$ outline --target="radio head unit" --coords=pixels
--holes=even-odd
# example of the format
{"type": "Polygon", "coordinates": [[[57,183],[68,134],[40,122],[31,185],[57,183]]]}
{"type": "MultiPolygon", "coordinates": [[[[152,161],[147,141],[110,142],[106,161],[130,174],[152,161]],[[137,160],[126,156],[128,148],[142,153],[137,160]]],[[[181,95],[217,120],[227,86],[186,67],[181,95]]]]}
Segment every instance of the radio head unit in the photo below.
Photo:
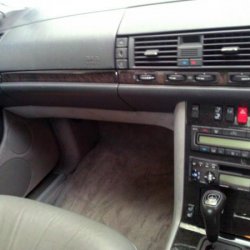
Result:
{"type": "Polygon", "coordinates": [[[214,154],[246,158],[250,158],[250,137],[248,137],[248,131],[235,129],[229,129],[209,127],[196,126],[192,126],[191,141],[191,149],[197,151],[214,154]]]}

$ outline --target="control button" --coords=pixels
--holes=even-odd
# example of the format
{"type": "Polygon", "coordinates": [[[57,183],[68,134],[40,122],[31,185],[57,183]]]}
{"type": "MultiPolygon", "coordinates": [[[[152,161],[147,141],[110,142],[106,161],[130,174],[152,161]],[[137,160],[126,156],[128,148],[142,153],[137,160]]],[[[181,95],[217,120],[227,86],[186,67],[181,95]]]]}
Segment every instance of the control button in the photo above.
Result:
{"type": "Polygon", "coordinates": [[[248,120],[248,108],[246,107],[238,107],[237,118],[238,125],[239,124],[243,124],[241,125],[247,124],[248,120]]]}
{"type": "Polygon", "coordinates": [[[214,110],[214,120],[219,121],[221,121],[222,120],[223,110],[222,106],[216,106],[214,110]]]}
{"type": "Polygon", "coordinates": [[[211,147],[210,152],[214,154],[217,154],[217,148],[215,147],[211,147]]]}
{"type": "Polygon", "coordinates": [[[215,81],[215,77],[214,75],[204,74],[199,74],[201,75],[196,75],[195,78],[196,81],[203,82],[210,82],[215,81]]]}
{"type": "Polygon", "coordinates": [[[223,134],[223,130],[221,129],[216,128],[212,128],[211,131],[212,134],[218,135],[222,135],[223,134]]]}
{"type": "Polygon", "coordinates": [[[241,157],[244,158],[250,158],[250,152],[248,151],[241,151],[241,157]]]}
{"type": "Polygon", "coordinates": [[[235,75],[231,76],[231,81],[236,82],[250,82],[250,75],[241,74],[239,75],[235,75]]]}
{"type": "Polygon", "coordinates": [[[141,74],[137,76],[137,79],[140,81],[151,81],[156,79],[156,76],[153,74],[141,74]]]}
{"type": "Polygon", "coordinates": [[[210,168],[210,163],[209,162],[205,162],[205,168],[210,168]]]}
{"type": "Polygon", "coordinates": [[[168,80],[173,81],[185,81],[186,77],[184,75],[176,74],[171,74],[173,75],[169,75],[167,76],[168,80]]]}
{"type": "Polygon", "coordinates": [[[227,107],[226,110],[226,116],[225,117],[226,121],[231,122],[233,122],[235,118],[235,112],[233,107],[227,107]]]}
{"type": "Polygon", "coordinates": [[[186,215],[187,215],[188,218],[192,218],[194,214],[195,208],[196,207],[192,204],[188,204],[187,211],[186,215]]]}
{"type": "MultiPolygon", "coordinates": [[[[192,218],[193,217],[193,213],[192,212],[188,212],[187,215],[188,218],[192,218]]],[[[178,248],[178,250],[179,250],[179,249],[178,248]]]]}
{"type": "Polygon", "coordinates": [[[204,179],[208,182],[207,183],[211,184],[212,183],[216,180],[215,174],[213,172],[209,171],[204,175],[204,179]]]}
{"type": "Polygon", "coordinates": [[[218,148],[218,154],[223,155],[225,154],[225,149],[223,148],[218,148]]]}
{"type": "Polygon", "coordinates": [[[236,150],[226,149],[225,152],[226,155],[234,157],[240,157],[241,153],[239,150],[236,150]]]}
{"type": "Polygon", "coordinates": [[[116,51],[116,58],[119,59],[124,59],[128,57],[127,52],[127,48],[117,48],[116,51]]]}
{"type": "Polygon", "coordinates": [[[190,59],[190,65],[193,66],[201,66],[202,64],[202,60],[200,59],[190,59]]]}
{"type": "Polygon", "coordinates": [[[117,38],[116,43],[116,47],[127,47],[128,45],[128,38],[126,37],[119,37],[121,38],[117,38]]]}
{"type": "Polygon", "coordinates": [[[211,163],[211,168],[214,169],[218,169],[218,164],[214,163],[211,163]]]}
{"type": "Polygon", "coordinates": [[[199,130],[200,133],[204,133],[209,134],[211,130],[208,128],[201,127],[199,130]]]}
{"type": "Polygon", "coordinates": [[[235,132],[233,133],[237,135],[234,136],[245,138],[247,133],[245,133],[247,132],[242,130],[233,131],[235,132]]]}
{"type": "Polygon", "coordinates": [[[199,147],[200,152],[206,153],[210,152],[210,148],[206,146],[200,146],[200,149],[199,147]]]}
{"type": "Polygon", "coordinates": [[[200,173],[197,169],[193,169],[191,173],[192,180],[197,181],[200,179],[200,173]]]}
{"type": "Polygon", "coordinates": [[[196,160],[192,160],[191,164],[192,166],[193,167],[197,167],[197,161],[196,160]]]}
{"type": "Polygon", "coordinates": [[[202,161],[198,161],[198,166],[202,168],[203,166],[204,168],[204,162],[202,161]]]}
{"type": "Polygon", "coordinates": [[[192,127],[192,132],[198,132],[199,131],[199,127],[193,126],[192,127]]]}
{"type": "Polygon", "coordinates": [[[178,59],[178,66],[189,66],[190,64],[189,59],[178,59]]]}
{"type": "Polygon", "coordinates": [[[191,117],[195,119],[198,119],[199,117],[199,105],[192,105],[191,117]]]}
{"type": "Polygon", "coordinates": [[[116,62],[117,68],[120,69],[124,69],[128,68],[128,60],[126,59],[117,59],[116,62]]]}
{"type": "Polygon", "coordinates": [[[194,207],[196,207],[192,204],[188,204],[187,212],[188,211],[189,212],[193,212],[194,211],[194,207]]]}
{"type": "Polygon", "coordinates": [[[245,138],[246,136],[246,131],[240,130],[228,130],[224,129],[223,131],[223,135],[232,136],[238,137],[242,137],[245,138]]]}

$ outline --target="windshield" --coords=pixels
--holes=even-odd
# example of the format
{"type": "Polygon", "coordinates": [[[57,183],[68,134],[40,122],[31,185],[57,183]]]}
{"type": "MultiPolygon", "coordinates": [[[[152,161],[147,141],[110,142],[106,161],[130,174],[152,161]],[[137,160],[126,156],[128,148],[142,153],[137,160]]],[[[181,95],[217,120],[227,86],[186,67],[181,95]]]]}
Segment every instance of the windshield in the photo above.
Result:
{"type": "Polygon", "coordinates": [[[186,0],[105,0],[107,1],[99,0],[84,1],[78,0],[69,0],[71,1],[65,0],[60,1],[56,0],[5,0],[0,2],[3,3],[1,4],[16,6],[31,7],[38,7],[36,6],[42,7],[57,6],[57,8],[59,8],[63,6],[65,6],[69,7],[74,5],[77,6],[83,6],[87,8],[94,7],[96,8],[98,6],[102,8],[122,8],[130,6],[144,5],[158,3],[174,2],[179,1],[188,1],[186,0]]]}

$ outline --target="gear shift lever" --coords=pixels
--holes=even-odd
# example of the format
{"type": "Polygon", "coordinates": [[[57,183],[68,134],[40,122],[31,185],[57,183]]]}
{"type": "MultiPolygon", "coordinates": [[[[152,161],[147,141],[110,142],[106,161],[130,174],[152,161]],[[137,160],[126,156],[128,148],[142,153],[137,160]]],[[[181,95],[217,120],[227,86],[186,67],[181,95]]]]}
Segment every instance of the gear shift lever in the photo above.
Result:
{"type": "Polygon", "coordinates": [[[216,242],[217,241],[220,229],[220,217],[225,205],[226,197],[222,192],[215,190],[210,190],[206,192],[205,192],[201,200],[201,211],[203,218],[205,226],[207,237],[208,240],[212,243],[216,242]]]}

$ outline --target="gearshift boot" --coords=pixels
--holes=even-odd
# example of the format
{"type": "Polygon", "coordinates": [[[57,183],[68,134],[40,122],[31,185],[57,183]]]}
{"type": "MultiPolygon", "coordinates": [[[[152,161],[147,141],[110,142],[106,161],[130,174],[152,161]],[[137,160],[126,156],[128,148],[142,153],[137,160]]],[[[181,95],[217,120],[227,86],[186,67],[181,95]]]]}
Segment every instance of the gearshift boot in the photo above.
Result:
{"type": "Polygon", "coordinates": [[[201,211],[203,218],[205,226],[207,237],[208,240],[212,243],[216,242],[218,238],[220,229],[220,217],[225,205],[226,197],[222,192],[215,190],[210,190],[206,192],[205,192],[201,200],[201,211]]]}

